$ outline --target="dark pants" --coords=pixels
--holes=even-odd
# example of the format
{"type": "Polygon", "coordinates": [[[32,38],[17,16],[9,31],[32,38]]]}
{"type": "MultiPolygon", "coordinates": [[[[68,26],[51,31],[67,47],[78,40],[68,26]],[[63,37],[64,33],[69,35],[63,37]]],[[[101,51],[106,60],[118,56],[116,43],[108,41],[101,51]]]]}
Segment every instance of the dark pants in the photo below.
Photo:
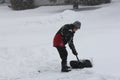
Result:
{"type": "Polygon", "coordinates": [[[59,53],[60,57],[62,61],[61,62],[62,68],[66,67],[67,65],[67,59],[68,53],[65,47],[56,47],[59,53]]]}

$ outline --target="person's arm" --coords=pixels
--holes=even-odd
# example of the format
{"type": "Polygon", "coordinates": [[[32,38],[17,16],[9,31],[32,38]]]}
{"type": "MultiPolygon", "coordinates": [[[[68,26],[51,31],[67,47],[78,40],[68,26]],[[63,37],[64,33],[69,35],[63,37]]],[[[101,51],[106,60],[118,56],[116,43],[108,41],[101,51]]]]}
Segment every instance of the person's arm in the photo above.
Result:
{"type": "Polygon", "coordinates": [[[73,42],[73,38],[69,41],[68,45],[69,44],[70,49],[71,49],[73,54],[75,55],[79,55],[78,54],[76,50],[73,42]]]}

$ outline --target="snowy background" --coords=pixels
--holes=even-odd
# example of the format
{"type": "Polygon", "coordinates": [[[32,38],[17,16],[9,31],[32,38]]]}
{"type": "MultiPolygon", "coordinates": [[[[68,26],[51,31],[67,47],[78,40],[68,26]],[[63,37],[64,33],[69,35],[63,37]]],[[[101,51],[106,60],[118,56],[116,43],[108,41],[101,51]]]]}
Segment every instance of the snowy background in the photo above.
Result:
{"type": "MultiPolygon", "coordinates": [[[[9,8],[5,5],[0,5],[0,80],[74,80],[120,80],[120,25],[120,1],[118,0],[113,0],[111,4],[102,5],[98,6],[91,7],[90,6],[88,11],[88,7],[80,6],[80,7],[79,11],[73,11],[71,5],[65,6],[52,6],[40,7],[35,9],[20,11],[14,11],[9,8]],[[72,70],[71,72],[67,73],[61,73],[60,70],[60,59],[57,51],[52,45],[53,38],[58,29],[65,24],[70,23],[72,23],[77,20],[78,20],[82,22],[82,28],[76,33],[74,39],[75,37],[74,42],[79,53],[79,57],[80,59],[84,59],[88,58],[93,60],[94,67],[92,69],[72,70]],[[40,69],[40,73],[38,72],[40,69]]],[[[70,50],[68,46],[67,48],[69,52],[68,61],[76,59],[74,55],[73,55],[70,50]]]]}

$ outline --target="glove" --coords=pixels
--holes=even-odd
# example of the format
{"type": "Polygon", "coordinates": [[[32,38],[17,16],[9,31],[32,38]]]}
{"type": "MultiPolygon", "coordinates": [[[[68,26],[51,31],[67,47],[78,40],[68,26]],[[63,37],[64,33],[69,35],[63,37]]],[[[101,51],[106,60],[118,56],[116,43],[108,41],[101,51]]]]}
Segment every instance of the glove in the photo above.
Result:
{"type": "Polygon", "coordinates": [[[78,55],[79,54],[75,51],[72,51],[74,55],[78,55]]]}

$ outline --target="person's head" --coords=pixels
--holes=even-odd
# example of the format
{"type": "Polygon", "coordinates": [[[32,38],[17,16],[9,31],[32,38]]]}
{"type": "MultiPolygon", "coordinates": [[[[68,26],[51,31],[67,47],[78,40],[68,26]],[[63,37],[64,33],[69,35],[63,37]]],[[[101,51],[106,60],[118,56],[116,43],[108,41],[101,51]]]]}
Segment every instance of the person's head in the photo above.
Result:
{"type": "Polygon", "coordinates": [[[72,24],[74,25],[73,31],[75,32],[79,29],[81,28],[81,22],[80,21],[76,21],[72,24]]]}

